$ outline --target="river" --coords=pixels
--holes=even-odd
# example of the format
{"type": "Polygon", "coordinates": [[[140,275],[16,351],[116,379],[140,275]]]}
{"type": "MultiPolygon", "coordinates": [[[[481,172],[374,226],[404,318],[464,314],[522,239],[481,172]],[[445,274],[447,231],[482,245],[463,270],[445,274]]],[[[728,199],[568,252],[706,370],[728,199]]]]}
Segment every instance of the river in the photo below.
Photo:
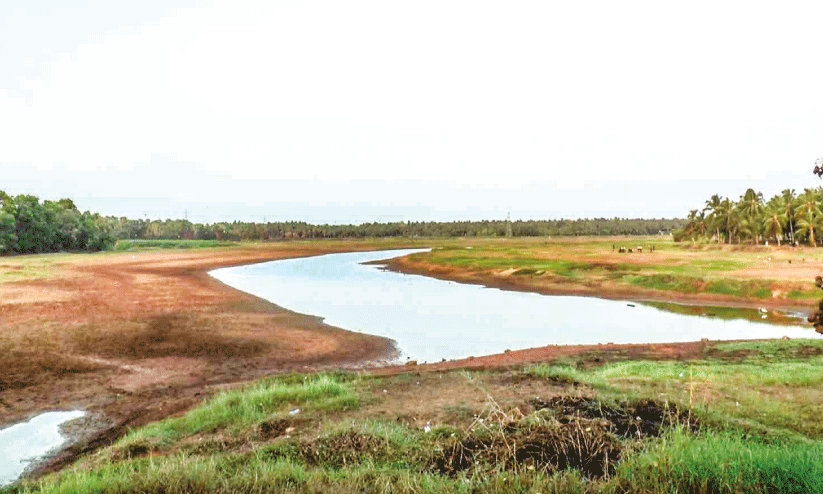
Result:
{"type": "Polygon", "coordinates": [[[741,319],[726,320],[717,318],[678,314],[635,303],[578,296],[549,296],[533,293],[502,290],[386,271],[377,266],[361,263],[393,258],[422,250],[395,250],[335,254],[284,260],[214,270],[210,274],[222,282],[296,312],[322,317],[327,324],[345,329],[393,338],[405,358],[429,362],[499,353],[505,351],[551,345],[614,343],[652,343],[698,341],[703,338],[718,340],[816,337],[815,332],[801,326],[780,326],[741,319]]]}

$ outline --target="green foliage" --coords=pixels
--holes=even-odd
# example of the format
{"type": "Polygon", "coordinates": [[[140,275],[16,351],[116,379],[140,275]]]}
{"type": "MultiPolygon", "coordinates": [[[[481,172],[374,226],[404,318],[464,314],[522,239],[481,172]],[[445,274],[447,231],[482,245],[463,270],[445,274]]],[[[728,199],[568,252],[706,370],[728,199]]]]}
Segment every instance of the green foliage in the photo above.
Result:
{"type": "MultiPolygon", "coordinates": [[[[297,239],[399,237],[505,237],[507,221],[408,222],[376,223],[366,223],[359,225],[314,225],[303,222],[278,222],[256,223],[241,222],[204,224],[192,223],[185,220],[136,220],[109,218],[115,237],[119,239],[186,239],[242,241],[250,240],[259,241],[297,239]]],[[[600,218],[573,220],[540,220],[516,221],[511,224],[513,237],[543,236],[630,235],[653,235],[662,232],[667,233],[682,226],[682,219],[608,219],[600,218]]]]}
{"type": "Polygon", "coordinates": [[[152,240],[132,239],[118,240],[112,249],[116,251],[132,251],[156,249],[186,249],[209,248],[233,246],[238,244],[234,242],[211,240],[152,240]]]}
{"type": "Polygon", "coordinates": [[[221,393],[203,405],[192,410],[180,417],[153,424],[127,436],[124,441],[133,443],[149,441],[158,444],[166,444],[173,440],[202,432],[212,432],[227,428],[243,428],[267,418],[279,415],[287,415],[292,407],[309,405],[312,410],[327,411],[353,410],[359,406],[359,398],[345,378],[327,374],[304,376],[303,382],[295,383],[284,382],[278,378],[272,378],[260,381],[243,388],[221,393]]]}
{"type": "Polygon", "coordinates": [[[88,212],[80,213],[70,199],[40,202],[37,197],[30,195],[20,195],[13,197],[0,191],[0,254],[13,253],[37,253],[67,251],[99,251],[110,247],[114,242],[107,221],[98,215],[88,212]]]}
{"type": "Polygon", "coordinates": [[[683,227],[675,232],[674,237],[676,241],[705,239],[718,242],[737,243],[749,242],[758,245],[764,240],[770,240],[779,244],[785,242],[806,241],[814,247],[823,237],[823,214],[820,209],[823,202],[823,188],[805,189],[802,194],[796,195],[793,189],[786,189],[765,203],[762,193],[747,189],[737,202],[715,195],[705,202],[705,208],[701,211],[693,210],[683,227]]]}
{"type": "MultiPolygon", "coordinates": [[[[294,374],[270,378],[220,395],[181,417],[146,426],[66,471],[5,489],[17,493],[120,493],[135,492],[177,494],[197,492],[484,493],[731,493],[823,492],[823,445],[817,438],[823,435],[812,423],[819,414],[823,341],[815,340],[722,343],[708,349],[706,359],[692,362],[621,361],[586,370],[571,364],[538,364],[522,369],[529,392],[545,378],[554,386],[565,383],[567,404],[581,402],[576,412],[542,407],[524,415],[495,406],[481,412],[466,428],[434,423],[429,433],[381,411],[353,411],[340,404],[357,391],[368,394],[370,377],[350,374],[294,374]],[[516,451],[558,447],[565,426],[590,435],[574,436],[594,440],[608,438],[617,446],[620,460],[610,475],[599,479],[587,478],[578,470],[548,468],[517,456],[516,451]],[[673,403],[685,414],[663,427],[663,436],[616,436],[614,432],[598,432],[602,420],[632,403],[647,403],[652,399],[668,411],[673,403]],[[261,423],[281,416],[297,404],[303,411],[292,419],[300,431],[267,439],[256,435],[261,423]],[[603,419],[570,416],[584,410],[600,410],[603,419]],[[707,388],[717,395],[710,407],[700,399],[707,388]],[[442,470],[443,459],[458,459],[453,469],[442,470]],[[681,406],[691,402],[689,391],[694,391],[694,404],[687,416],[681,406]],[[771,394],[797,389],[797,396],[771,394]],[[795,422],[785,420],[788,415],[801,415],[795,422]],[[675,424],[698,424],[693,430],[675,424]]],[[[402,385],[410,375],[381,377],[378,389],[402,385]]],[[[454,401],[456,413],[470,412],[454,401]]],[[[490,373],[488,382],[498,382],[500,376],[490,373]]],[[[485,373],[465,377],[481,380],[485,373]]],[[[632,421],[635,411],[625,416],[632,421]]]]}
{"type": "Polygon", "coordinates": [[[616,482],[620,492],[659,492],[663,493],[698,492],[731,494],[740,492],[762,494],[780,493],[792,494],[823,492],[823,446],[819,443],[807,444],[793,443],[778,445],[761,443],[741,438],[739,434],[704,432],[697,435],[681,430],[677,430],[668,435],[664,440],[654,443],[641,454],[631,458],[619,467],[616,482]]]}

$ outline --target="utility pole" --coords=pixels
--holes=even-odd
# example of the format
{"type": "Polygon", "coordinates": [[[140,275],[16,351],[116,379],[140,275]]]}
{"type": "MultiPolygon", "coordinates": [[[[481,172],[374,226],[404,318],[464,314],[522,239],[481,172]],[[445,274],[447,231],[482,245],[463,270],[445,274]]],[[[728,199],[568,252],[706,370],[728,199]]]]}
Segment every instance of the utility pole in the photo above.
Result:
{"type": "Polygon", "coordinates": [[[513,237],[513,235],[511,223],[510,212],[508,212],[507,217],[506,230],[505,235],[508,239],[509,238],[513,237]]]}

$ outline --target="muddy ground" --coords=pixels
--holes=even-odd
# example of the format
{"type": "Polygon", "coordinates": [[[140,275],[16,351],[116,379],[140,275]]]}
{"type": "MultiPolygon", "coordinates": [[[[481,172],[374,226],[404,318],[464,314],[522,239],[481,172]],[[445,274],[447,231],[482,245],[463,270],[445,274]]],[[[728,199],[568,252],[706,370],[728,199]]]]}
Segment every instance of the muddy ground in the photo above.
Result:
{"type": "MultiPolygon", "coordinates": [[[[392,360],[396,352],[390,340],[327,326],[317,318],[290,312],[266,301],[231,288],[211,278],[206,272],[219,267],[331,252],[375,249],[375,245],[364,242],[295,242],[217,249],[59,256],[44,277],[0,284],[0,428],[44,411],[79,409],[89,412],[85,420],[70,426],[74,444],[39,468],[38,473],[58,469],[84,453],[109,444],[131,428],[184,411],[225,386],[281,371],[366,367],[392,360]]],[[[649,345],[551,346],[418,367],[414,370],[499,367],[571,356],[584,367],[618,359],[690,359],[704,356],[705,342],[649,345]]],[[[13,257],[0,260],[0,269],[21,269],[13,257]]],[[[379,369],[378,374],[409,371],[409,365],[379,369]]]]}
{"type": "MultiPolygon", "coordinates": [[[[333,368],[355,368],[394,357],[395,350],[391,340],[329,327],[317,318],[294,313],[266,301],[228,287],[206,274],[209,270],[219,267],[337,251],[370,248],[374,246],[342,243],[287,244],[213,250],[118,253],[58,257],[46,277],[0,284],[0,428],[45,411],[79,409],[89,412],[86,418],[69,430],[76,443],[45,467],[54,470],[83,453],[109,443],[130,428],[183,411],[216,391],[221,385],[248,380],[278,371],[333,368]]],[[[26,265],[15,258],[0,259],[0,269],[24,269],[26,265]]]]}

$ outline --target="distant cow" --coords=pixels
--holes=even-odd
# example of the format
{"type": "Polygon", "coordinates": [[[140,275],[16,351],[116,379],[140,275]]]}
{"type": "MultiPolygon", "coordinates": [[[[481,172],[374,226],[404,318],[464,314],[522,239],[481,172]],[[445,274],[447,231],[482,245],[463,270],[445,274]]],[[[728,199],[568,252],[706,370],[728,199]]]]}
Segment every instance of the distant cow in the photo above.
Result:
{"type": "Polygon", "coordinates": [[[632,253],[633,251],[630,247],[628,250],[629,253],[632,253]]]}
{"type": "Polygon", "coordinates": [[[642,246],[638,246],[637,248],[637,252],[642,253],[642,246]]]}
{"type": "Polygon", "coordinates": [[[624,247],[620,247],[618,251],[620,253],[626,253],[626,248],[624,247]]]}

